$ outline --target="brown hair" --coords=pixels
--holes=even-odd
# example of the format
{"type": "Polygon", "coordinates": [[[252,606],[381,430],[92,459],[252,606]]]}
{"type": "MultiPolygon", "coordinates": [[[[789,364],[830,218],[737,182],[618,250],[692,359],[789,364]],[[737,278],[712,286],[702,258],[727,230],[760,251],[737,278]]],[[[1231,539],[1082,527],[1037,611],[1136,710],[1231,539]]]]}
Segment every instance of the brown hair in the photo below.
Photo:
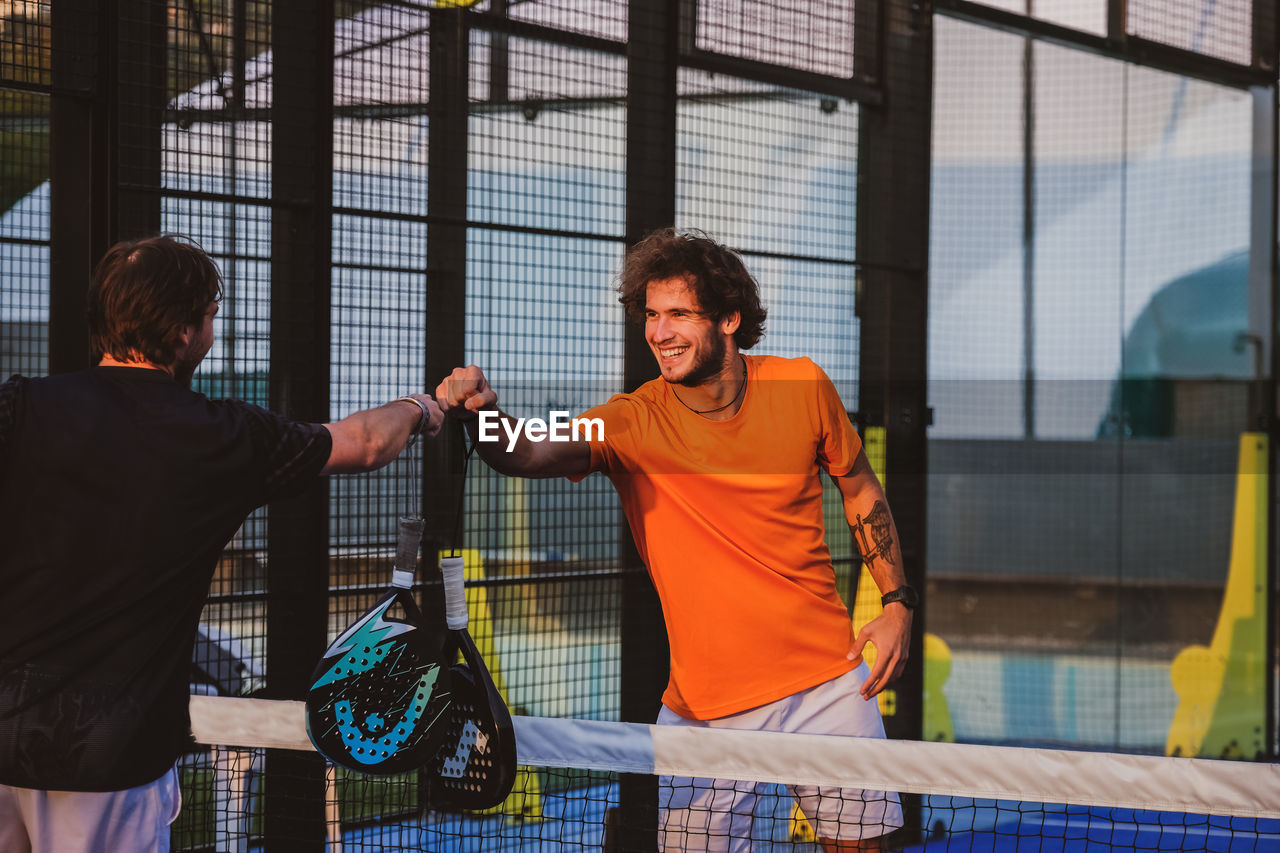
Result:
{"type": "Polygon", "coordinates": [[[643,320],[649,282],[674,278],[684,278],[694,293],[700,307],[717,321],[737,312],[742,320],[733,337],[739,348],[745,350],[754,346],[763,334],[767,312],[760,301],[758,285],[737,253],[699,231],[678,232],[671,227],[651,233],[629,250],[624,261],[618,284],[619,299],[632,319],[643,320]]]}
{"type": "Polygon", "coordinates": [[[118,243],[109,249],[97,265],[86,297],[91,352],[96,363],[105,353],[120,361],[136,361],[142,358],[164,367],[173,364],[182,326],[199,325],[211,302],[220,302],[223,296],[222,278],[211,258],[193,241],[176,235],[161,236],[118,243]]]}

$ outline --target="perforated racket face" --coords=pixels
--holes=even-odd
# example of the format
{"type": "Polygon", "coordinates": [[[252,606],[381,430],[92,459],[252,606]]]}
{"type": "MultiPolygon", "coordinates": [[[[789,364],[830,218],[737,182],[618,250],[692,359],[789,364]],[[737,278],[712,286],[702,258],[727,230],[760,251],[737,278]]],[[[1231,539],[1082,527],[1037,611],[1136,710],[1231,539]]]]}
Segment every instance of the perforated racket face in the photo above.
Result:
{"type": "Polygon", "coordinates": [[[490,808],[501,803],[510,792],[514,782],[516,762],[514,739],[509,716],[502,710],[504,719],[495,720],[484,690],[467,667],[455,666],[448,671],[453,694],[446,715],[445,732],[441,746],[432,766],[433,801],[441,805],[474,810],[490,808]]]}
{"type": "Polygon", "coordinates": [[[435,753],[445,732],[444,715],[449,705],[449,694],[443,668],[415,625],[386,615],[399,596],[392,592],[332,644],[315,671],[306,702],[308,733],[316,749],[336,764],[368,774],[394,774],[426,765],[435,753]]]}

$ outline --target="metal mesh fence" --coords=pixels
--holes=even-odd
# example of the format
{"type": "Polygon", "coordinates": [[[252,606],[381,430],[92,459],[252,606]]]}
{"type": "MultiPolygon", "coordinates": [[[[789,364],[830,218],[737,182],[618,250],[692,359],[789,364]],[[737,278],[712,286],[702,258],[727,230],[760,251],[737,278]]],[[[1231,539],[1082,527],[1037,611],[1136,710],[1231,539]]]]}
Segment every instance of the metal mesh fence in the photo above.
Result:
{"type": "Polygon", "coordinates": [[[1251,44],[1253,17],[1253,4],[1244,0],[1228,0],[1222,3],[1199,0],[1171,7],[1166,3],[1146,1],[1126,4],[1128,33],[1192,52],[1241,64],[1248,64],[1252,56],[1251,44]]]}
{"type": "MultiPolygon", "coordinates": [[[[759,353],[812,358],[829,374],[851,413],[865,392],[859,220],[894,202],[860,196],[860,159],[869,119],[896,93],[877,90],[885,45],[919,10],[884,16],[884,3],[699,0],[643,38],[648,46],[670,37],[670,66],[637,81],[657,64],[627,43],[656,6],[632,1],[486,0],[467,9],[362,0],[333,3],[332,112],[298,162],[320,162],[333,191],[321,201],[325,275],[282,300],[285,250],[314,237],[285,227],[304,205],[276,181],[295,156],[278,145],[280,124],[308,87],[282,85],[279,49],[306,29],[268,0],[126,1],[118,21],[79,21],[113,48],[72,71],[101,70],[112,95],[92,108],[112,144],[108,185],[88,187],[96,242],[160,230],[190,235],[216,259],[226,282],[212,350],[195,377],[198,391],[267,406],[288,401],[290,360],[325,334],[314,393],[333,420],[412,391],[433,390],[438,353],[482,366],[514,416],[576,415],[620,392],[639,369],[613,285],[628,241],[640,237],[637,199],[652,195],[676,227],[702,229],[738,250],[759,282],[770,315],[759,353]],[[674,131],[652,152],[636,148],[637,126],[668,127],[674,131]],[[283,310],[312,300],[328,326],[283,310]],[[432,321],[456,309],[452,327],[432,321]]],[[[1173,672],[1184,649],[1218,643],[1241,540],[1241,484],[1260,464],[1241,443],[1258,400],[1251,282],[1256,100],[1244,89],[1114,56],[942,14],[934,15],[932,152],[929,278],[929,400],[926,691],[949,728],[929,736],[1161,751],[1191,742],[1171,734],[1188,707],[1173,672]]],[[[504,479],[473,459],[465,479],[441,475],[429,445],[368,476],[332,478],[325,507],[298,527],[324,541],[328,565],[285,568],[325,575],[324,635],[296,640],[319,648],[365,610],[389,577],[396,516],[431,504],[442,512],[419,579],[424,601],[432,605],[435,548],[456,545],[477,557],[475,625],[512,709],[533,715],[615,720],[626,715],[627,529],[610,482],[504,479]]],[[[50,129],[58,106],[92,112],[82,91],[54,85],[58,38],[50,2],[13,2],[0,18],[0,376],[50,372],[51,272],[69,209],[54,210],[50,129]]],[[[264,508],[249,517],[216,566],[191,673],[194,691],[246,695],[280,682],[267,668],[269,540],[286,523],[264,508]]],[[[1258,35],[1250,2],[1126,3],[1126,33],[1198,58],[1249,67],[1258,35]]],[[[1092,38],[1108,32],[1108,1],[984,4],[1092,38]]],[[[364,826],[424,807],[413,775],[375,786],[343,772],[341,788],[377,787],[341,820],[364,826]]],[[[824,520],[842,591],[859,588],[857,559],[836,488],[828,482],[824,520]]],[[[868,448],[883,456],[883,430],[866,432],[868,448]]],[[[1251,697],[1240,717],[1247,728],[1262,706],[1251,697]]],[[[206,843],[177,827],[178,847],[206,843]]],[[[1256,647],[1259,621],[1238,623],[1256,647]]]]}
{"type": "MultiPolygon", "coordinates": [[[[483,367],[500,394],[503,410],[518,418],[574,417],[623,390],[623,318],[611,286],[624,249],[626,160],[625,59],[619,54],[491,30],[472,33],[470,60],[472,87],[468,135],[466,361],[483,367]]],[[[607,719],[619,719],[621,625],[619,507],[611,486],[600,476],[575,485],[562,480],[517,480],[500,477],[478,464],[468,478],[461,544],[486,554],[486,573],[498,583],[488,597],[510,703],[525,712],[607,719]]],[[[621,7],[576,8],[533,5],[511,7],[512,19],[555,25],[557,31],[606,38],[619,37],[621,7]]]]}
{"type": "Polygon", "coordinates": [[[18,3],[0,23],[0,109],[4,117],[0,132],[0,145],[5,153],[0,166],[0,209],[7,212],[0,221],[0,275],[7,283],[0,291],[0,375],[42,373],[47,370],[47,327],[48,295],[40,274],[48,265],[49,222],[38,211],[48,206],[49,124],[51,73],[51,38],[50,11],[48,3],[18,3]]]}
{"type": "MultiPolygon", "coordinates": [[[[161,142],[158,176],[140,169],[133,181],[140,196],[155,195],[159,200],[156,230],[181,234],[195,240],[215,259],[223,275],[224,298],[214,323],[214,345],[196,375],[193,387],[213,398],[233,397],[267,407],[271,366],[271,173],[270,124],[254,113],[269,104],[271,5],[260,3],[177,4],[165,21],[166,75],[158,80],[153,73],[132,90],[137,101],[164,105],[157,127],[161,142]]],[[[216,569],[193,660],[193,689],[215,693],[250,694],[267,686],[266,590],[267,510],[253,511],[224,553],[216,569]]],[[[136,137],[137,163],[147,163],[154,140],[143,133],[136,137]]],[[[135,56],[144,57],[150,48],[144,43],[135,46],[135,56]]]]}
{"type": "Polygon", "coordinates": [[[710,0],[696,5],[695,45],[698,49],[845,78],[853,74],[854,8],[852,4],[828,4],[814,0],[786,5],[748,0],[710,0]]]}

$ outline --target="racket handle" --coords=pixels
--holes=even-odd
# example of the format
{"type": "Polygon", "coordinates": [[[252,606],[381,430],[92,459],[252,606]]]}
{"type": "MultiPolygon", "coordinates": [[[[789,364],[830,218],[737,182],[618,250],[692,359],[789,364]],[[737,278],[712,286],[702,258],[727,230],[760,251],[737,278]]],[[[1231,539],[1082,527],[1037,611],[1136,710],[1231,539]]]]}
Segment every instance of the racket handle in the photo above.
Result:
{"type": "Polygon", "coordinates": [[[466,629],[468,622],[468,611],[465,597],[464,578],[464,558],[460,556],[441,557],[440,564],[444,588],[446,625],[451,630],[466,629]]]}
{"type": "Polygon", "coordinates": [[[393,578],[393,586],[404,588],[411,588],[425,521],[420,517],[400,517],[399,523],[398,543],[393,578]]]}

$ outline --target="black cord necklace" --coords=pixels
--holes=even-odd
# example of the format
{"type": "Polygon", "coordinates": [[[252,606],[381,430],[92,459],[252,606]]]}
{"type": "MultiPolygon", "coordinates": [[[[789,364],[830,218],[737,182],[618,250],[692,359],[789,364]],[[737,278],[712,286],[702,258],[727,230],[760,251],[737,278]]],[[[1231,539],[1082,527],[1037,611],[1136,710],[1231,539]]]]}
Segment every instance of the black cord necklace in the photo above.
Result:
{"type": "Polygon", "coordinates": [[[743,377],[739,387],[734,396],[729,402],[719,407],[707,410],[695,410],[685,402],[673,388],[673,393],[678,401],[690,411],[696,414],[702,415],[714,413],[721,411],[730,407],[736,403],[745,390],[747,379],[747,370],[745,359],[740,356],[744,370],[743,377]]]}

